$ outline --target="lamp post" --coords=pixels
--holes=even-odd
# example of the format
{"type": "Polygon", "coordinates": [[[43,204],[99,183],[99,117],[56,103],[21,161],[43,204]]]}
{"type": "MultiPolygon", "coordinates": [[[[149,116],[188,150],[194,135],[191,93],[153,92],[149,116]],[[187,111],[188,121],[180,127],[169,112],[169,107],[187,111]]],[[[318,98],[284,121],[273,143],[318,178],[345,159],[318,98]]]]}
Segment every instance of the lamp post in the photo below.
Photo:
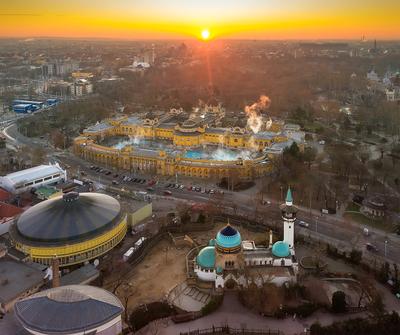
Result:
{"type": "Polygon", "coordinates": [[[315,225],[315,230],[318,234],[318,216],[316,216],[315,225]]]}
{"type": "Polygon", "coordinates": [[[388,240],[385,240],[384,249],[384,253],[386,259],[387,256],[387,248],[388,240]]]}

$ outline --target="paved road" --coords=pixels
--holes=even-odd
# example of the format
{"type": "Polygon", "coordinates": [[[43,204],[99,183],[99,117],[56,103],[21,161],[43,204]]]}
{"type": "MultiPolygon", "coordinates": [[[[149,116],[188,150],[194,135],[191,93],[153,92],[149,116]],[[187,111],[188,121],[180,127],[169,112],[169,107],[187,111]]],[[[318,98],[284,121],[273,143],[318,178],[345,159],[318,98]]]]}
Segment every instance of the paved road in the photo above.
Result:
{"type": "MultiPolygon", "coordinates": [[[[299,206],[298,218],[309,223],[309,228],[297,227],[297,231],[306,237],[309,236],[336,245],[339,250],[350,250],[354,248],[365,251],[363,253],[371,259],[384,257],[385,249],[385,242],[387,239],[386,250],[387,259],[391,262],[399,262],[400,258],[400,240],[398,236],[393,234],[388,234],[379,230],[369,228],[370,234],[368,237],[363,234],[363,226],[355,224],[334,215],[321,215],[320,211],[311,210],[311,216],[308,208],[299,206]],[[378,253],[371,253],[365,249],[365,242],[373,243],[378,249],[378,253]]],[[[225,191],[222,201],[222,204],[226,212],[241,215],[252,219],[261,218],[266,223],[270,225],[279,225],[282,223],[280,216],[279,204],[276,200],[269,199],[270,205],[258,205],[256,211],[254,203],[254,194],[258,191],[254,189],[252,193],[233,192],[225,191]]],[[[113,176],[114,172],[109,176],[89,170],[91,164],[67,152],[63,152],[55,155],[56,159],[72,167],[79,167],[79,171],[84,173],[86,177],[92,180],[101,182],[102,184],[112,186],[113,176]]],[[[206,193],[201,193],[185,189],[164,188],[171,181],[161,181],[158,185],[154,187],[155,193],[150,193],[162,197],[165,190],[170,190],[172,194],[171,198],[199,203],[206,203],[210,202],[210,195],[206,193]]],[[[134,191],[144,191],[148,188],[147,183],[143,184],[138,184],[130,182],[123,182],[119,181],[118,187],[134,191]]],[[[126,175],[151,180],[152,176],[147,176],[133,175],[128,172],[122,174],[126,175]]],[[[200,183],[192,183],[195,185],[202,186],[200,183]]],[[[191,184],[186,183],[185,187],[191,184]]]]}
{"type": "MultiPolygon", "coordinates": [[[[371,234],[367,237],[363,233],[363,226],[343,219],[334,215],[327,215],[321,216],[320,211],[311,210],[311,216],[308,208],[299,206],[298,218],[309,223],[309,228],[297,227],[298,231],[303,234],[336,245],[340,250],[356,248],[362,251],[372,259],[376,257],[384,257],[386,252],[387,261],[399,263],[400,257],[400,238],[394,234],[388,234],[382,230],[368,228],[371,234]],[[368,242],[378,247],[378,252],[374,253],[367,252],[364,245],[368,242]]],[[[47,150],[47,156],[50,161],[59,161],[69,168],[71,174],[84,171],[86,177],[102,184],[112,186],[113,174],[107,176],[90,170],[90,163],[79,158],[67,151],[55,150],[46,146],[46,141],[37,139],[33,140],[20,134],[16,126],[13,124],[6,127],[3,132],[9,140],[15,144],[21,144],[41,147],[47,150]]],[[[254,205],[254,198],[257,191],[257,186],[250,191],[240,192],[233,192],[225,191],[222,203],[226,211],[251,218],[262,217],[267,224],[281,224],[279,208],[279,202],[269,199],[270,205],[254,205]]],[[[206,203],[210,201],[210,194],[186,190],[168,188],[172,193],[171,198],[193,202],[206,203]]],[[[155,195],[162,196],[164,192],[166,183],[174,182],[175,178],[165,178],[157,177],[161,181],[155,188],[155,195]]],[[[147,184],[124,183],[120,182],[119,187],[135,191],[144,191],[148,188],[147,184]]],[[[155,176],[136,176],[135,177],[150,179],[155,176]]],[[[199,181],[196,185],[201,186],[208,181],[199,181]]],[[[133,176],[128,172],[117,172],[122,174],[133,176]]]]}

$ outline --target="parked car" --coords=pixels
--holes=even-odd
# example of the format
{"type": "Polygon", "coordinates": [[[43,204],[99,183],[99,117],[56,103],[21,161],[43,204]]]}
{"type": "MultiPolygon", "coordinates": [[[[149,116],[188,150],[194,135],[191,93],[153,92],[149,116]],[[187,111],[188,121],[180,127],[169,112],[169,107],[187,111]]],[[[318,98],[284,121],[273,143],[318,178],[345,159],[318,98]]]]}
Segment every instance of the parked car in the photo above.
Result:
{"type": "Polygon", "coordinates": [[[167,196],[173,195],[172,194],[172,192],[168,190],[166,190],[162,193],[167,196]]]}

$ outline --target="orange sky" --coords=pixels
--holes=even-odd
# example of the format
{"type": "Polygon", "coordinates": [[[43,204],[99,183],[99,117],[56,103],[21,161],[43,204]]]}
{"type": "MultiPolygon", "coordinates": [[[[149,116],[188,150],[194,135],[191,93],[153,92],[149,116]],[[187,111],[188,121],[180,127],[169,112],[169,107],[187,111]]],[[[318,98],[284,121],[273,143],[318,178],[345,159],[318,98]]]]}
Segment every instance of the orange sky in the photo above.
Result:
{"type": "Polygon", "coordinates": [[[210,30],[212,37],[219,38],[295,39],[358,39],[363,35],[371,39],[400,39],[400,0],[224,0],[71,0],[67,1],[47,0],[13,0],[0,2],[0,37],[33,37],[40,36],[114,38],[131,39],[147,39],[199,37],[201,30],[206,28],[210,30]]]}

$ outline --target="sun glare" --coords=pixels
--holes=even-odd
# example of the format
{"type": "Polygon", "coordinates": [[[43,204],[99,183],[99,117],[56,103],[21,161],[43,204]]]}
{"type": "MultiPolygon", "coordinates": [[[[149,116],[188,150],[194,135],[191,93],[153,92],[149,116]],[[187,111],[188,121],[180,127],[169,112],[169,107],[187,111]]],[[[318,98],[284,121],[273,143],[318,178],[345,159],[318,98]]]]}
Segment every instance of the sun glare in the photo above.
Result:
{"type": "Polygon", "coordinates": [[[203,29],[205,30],[202,30],[201,34],[201,38],[204,40],[208,40],[210,37],[210,33],[208,29],[203,29]]]}

